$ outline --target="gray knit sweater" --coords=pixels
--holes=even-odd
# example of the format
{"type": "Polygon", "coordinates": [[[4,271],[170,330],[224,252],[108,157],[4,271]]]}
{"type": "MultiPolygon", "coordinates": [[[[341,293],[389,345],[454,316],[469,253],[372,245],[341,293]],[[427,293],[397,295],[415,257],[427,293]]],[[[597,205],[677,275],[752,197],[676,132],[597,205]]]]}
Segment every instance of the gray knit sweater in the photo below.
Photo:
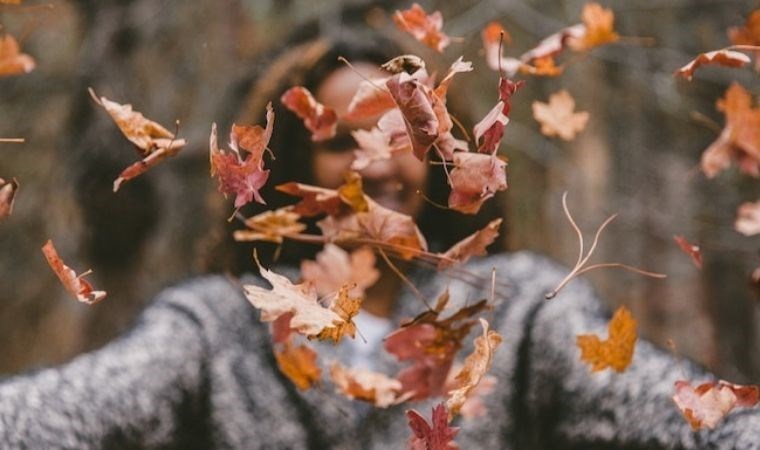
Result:
{"type": "MultiPolygon", "coordinates": [[[[0,385],[0,449],[176,448],[267,449],[403,449],[410,434],[403,411],[409,404],[383,410],[362,408],[332,392],[329,384],[301,393],[276,369],[268,329],[258,321],[258,312],[245,300],[239,287],[219,276],[197,279],[163,292],[130,332],[100,350],[79,357],[65,365],[5,380],[0,385]]],[[[504,337],[491,371],[498,379],[496,390],[486,398],[487,417],[458,423],[462,428],[456,439],[462,449],[659,448],[760,449],[760,409],[734,411],[714,430],[692,431],[672,402],[673,382],[683,376],[671,357],[646,342],[638,342],[632,365],[623,373],[590,373],[574,343],[576,334],[594,332],[606,336],[606,314],[587,283],[575,280],[556,299],[546,302],[542,297],[566,272],[551,261],[527,252],[485,258],[468,265],[468,271],[488,277],[495,266],[503,295],[489,320],[504,337]]],[[[434,273],[417,273],[412,277],[422,291],[434,297],[449,283],[453,301],[469,302],[488,296],[488,282],[479,289],[434,273]]],[[[400,296],[398,316],[410,316],[419,310],[419,302],[407,291],[400,296]]],[[[696,382],[710,379],[710,375],[695,366],[687,364],[685,375],[696,382]]],[[[428,417],[433,402],[410,405],[428,417]]],[[[378,360],[390,367],[394,363],[378,349],[378,360]]],[[[331,357],[341,358],[341,349],[326,348],[331,357]]]]}

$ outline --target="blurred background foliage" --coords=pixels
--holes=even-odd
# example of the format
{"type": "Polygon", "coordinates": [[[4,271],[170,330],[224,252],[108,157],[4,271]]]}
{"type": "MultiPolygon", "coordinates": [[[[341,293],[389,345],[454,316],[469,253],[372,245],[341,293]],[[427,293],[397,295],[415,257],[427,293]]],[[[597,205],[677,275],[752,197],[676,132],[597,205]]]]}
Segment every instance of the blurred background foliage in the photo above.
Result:
{"type": "MultiPolygon", "coordinates": [[[[348,20],[360,20],[403,41],[441,72],[460,54],[474,63],[475,72],[457,77],[452,90],[463,102],[465,116],[481,118],[496,101],[497,75],[484,65],[479,31],[491,20],[500,20],[513,37],[505,52],[516,56],[559,28],[578,22],[583,0],[470,0],[421,2],[426,9],[443,11],[445,32],[463,39],[438,56],[395,30],[389,13],[411,3],[325,0],[142,0],[26,1],[23,7],[0,7],[1,27],[21,39],[23,49],[37,60],[38,68],[26,76],[0,79],[0,137],[26,137],[26,144],[0,144],[0,177],[18,179],[21,184],[13,216],[0,224],[0,375],[62,362],[83,351],[98,347],[129,327],[138,312],[163,287],[197,274],[224,269],[224,258],[212,251],[230,230],[224,220],[232,209],[209,176],[207,146],[211,121],[224,130],[242,113],[246,90],[266,59],[262,57],[290,34],[310,26],[327,35],[339,33],[348,20]],[[111,194],[112,180],[136,155],[105,113],[94,106],[86,91],[87,86],[116,101],[128,103],[165,126],[181,120],[180,135],[191,143],[181,154],[111,194]],[[107,301],[89,308],[70,299],[47,266],[39,247],[51,237],[68,264],[77,269],[94,268],[93,285],[110,292],[107,301]]],[[[610,308],[622,303],[631,306],[643,336],[663,346],[671,338],[681,352],[735,382],[760,382],[760,304],[749,275],[760,263],[758,239],[745,237],[732,230],[737,205],[759,198],[758,182],[732,169],[709,181],[698,170],[700,154],[719,133],[691,116],[696,111],[723,126],[714,104],[733,79],[757,93],[760,77],[749,69],[706,68],[690,83],[672,78],[672,72],[701,52],[728,46],[727,27],[741,25],[757,1],[615,0],[602,3],[615,11],[616,30],[623,36],[651,38],[651,42],[631,39],[595,51],[571,65],[563,76],[553,79],[529,79],[526,88],[517,94],[501,150],[509,159],[509,191],[497,200],[506,202],[509,250],[537,250],[571,266],[577,254],[577,240],[562,213],[561,193],[569,190],[569,204],[581,228],[590,232],[610,213],[621,212],[603,238],[595,261],[618,261],[669,274],[665,282],[611,270],[589,276],[610,308]],[[565,87],[577,100],[577,108],[591,113],[588,128],[570,144],[542,136],[531,112],[531,101],[542,100],[565,87]],[[672,241],[677,233],[702,246],[705,264],[700,272],[672,241]]]]}

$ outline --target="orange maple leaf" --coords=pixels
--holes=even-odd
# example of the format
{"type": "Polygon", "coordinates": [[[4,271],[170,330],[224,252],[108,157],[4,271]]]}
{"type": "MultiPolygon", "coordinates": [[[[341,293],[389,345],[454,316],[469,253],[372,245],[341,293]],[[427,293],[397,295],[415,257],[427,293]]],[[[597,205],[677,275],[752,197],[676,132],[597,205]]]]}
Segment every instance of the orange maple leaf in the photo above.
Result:
{"type": "Polygon", "coordinates": [[[324,328],[320,333],[315,336],[318,340],[325,340],[330,339],[337,344],[343,336],[347,335],[354,339],[356,331],[356,326],[352,320],[358,313],[361,307],[362,299],[359,297],[349,296],[352,286],[350,283],[342,287],[334,298],[329,308],[339,316],[343,321],[337,325],[324,328]]]}
{"type": "Polygon", "coordinates": [[[250,229],[246,230],[236,230],[233,235],[235,241],[267,241],[281,244],[285,236],[299,233],[307,229],[305,224],[299,222],[300,215],[292,211],[292,207],[284,207],[273,210],[269,210],[252,217],[245,219],[245,225],[250,229]]]}
{"type": "MultiPolygon", "coordinates": [[[[760,9],[753,11],[747,19],[743,27],[733,27],[729,28],[728,33],[729,38],[734,45],[751,45],[756,46],[760,45],[760,9]]],[[[755,59],[754,67],[756,71],[760,71],[760,51],[757,50],[753,51],[755,59]]]]}
{"type": "Polygon", "coordinates": [[[614,14],[612,10],[604,8],[597,3],[592,2],[585,4],[582,12],[582,19],[585,29],[583,35],[577,38],[571,38],[568,42],[569,47],[576,51],[586,51],[602,45],[615,42],[619,40],[619,36],[614,30],[614,14]]]}
{"type": "Polygon", "coordinates": [[[30,56],[21,52],[19,45],[15,38],[8,33],[0,35],[0,77],[24,74],[32,71],[36,65],[34,59],[30,56]]]}
{"type": "Polygon", "coordinates": [[[393,17],[394,21],[399,29],[410,34],[416,39],[436,51],[441,52],[450,44],[451,40],[447,35],[441,32],[443,24],[443,18],[439,10],[428,15],[422,7],[418,4],[414,3],[411,8],[403,11],[396,11],[393,17]]]}
{"type": "Polygon", "coordinates": [[[583,130],[588,122],[589,116],[589,112],[574,112],[575,102],[572,96],[566,90],[563,90],[551,95],[548,103],[543,103],[535,100],[532,105],[533,113],[534,118],[541,124],[541,133],[547,136],[557,136],[564,140],[568,141],[573,140],[577,133],[583,130]]]}
{"type": "Polygon", "coordinates": [[[619,306],[608,325],[608,339],[603,341],[596,335],[578,335],[575,342],[581,351],[581,360],[590,364],[593,372],[604,370],[609,367],[618,372],[623,372],[630,364],[634,353],[637,336],[636,328],[637,324],[630,311],[624,306],[619,306]]]}
{"type": "Polygon", "coordinates": [[[316,363],[317,357],[317,353],[310,347],[304,344],[296,346],[289,341],[279,348],[275,350],[275,358],[279,368],[283,374],[295,384],[300,390],[306,390],[321,379],[321,370],[316,363]]]}

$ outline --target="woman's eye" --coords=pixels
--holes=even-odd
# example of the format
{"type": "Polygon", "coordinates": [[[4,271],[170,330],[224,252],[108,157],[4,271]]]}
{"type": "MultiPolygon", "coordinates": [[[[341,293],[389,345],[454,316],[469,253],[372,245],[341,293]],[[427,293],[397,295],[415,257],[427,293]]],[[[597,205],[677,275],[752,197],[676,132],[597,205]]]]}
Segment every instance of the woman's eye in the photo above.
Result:
{"type": "Polygon", "coordinates": [[[325,141],[320,144],[320,147],[328,151],[333,152],[343,152],[351,150],[355,150],[357,147],[356,141],[354,139],[350,134],[340,134],[329,140],[325,141]]]}

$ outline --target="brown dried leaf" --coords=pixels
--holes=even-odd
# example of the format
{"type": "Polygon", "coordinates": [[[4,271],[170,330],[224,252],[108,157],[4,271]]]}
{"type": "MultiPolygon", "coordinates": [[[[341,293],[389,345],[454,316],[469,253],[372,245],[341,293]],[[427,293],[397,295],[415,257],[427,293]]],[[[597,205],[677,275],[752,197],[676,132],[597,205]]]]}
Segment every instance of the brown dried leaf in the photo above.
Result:
{"type": "Polygon", "coordinates": [[[0,177],[0,221],[11,215],[14,203],[15,195],[19,186],[18,182],[14,179],[10,181],[6,181],[0,177]]]}
{"type": "Polygon", "coordinates": [[[750,58],[746,55],[740,52],[723,49],[700,54],[694,59],[687,64],[675,71],[674,75],[684,78],[691,81],[694,73],[699,67],[706,65],[719,65],[729,67],[742,67],[751,62],[750,58]]]}
{"type": "Polygon", "coordinates": [[[682,236],[675,235],[674,239],[680,248],[683,252],[691,257],[693,262],[698,269],[702,269],[702,256],[701,251],[699,246],[692,244],[686,240],[687,239],[682,236]]]}
{"type": "Polygon", "coordinates": [[[585,3],[582,13],[582,19],[584,27],[584,32],[582,37],[574,37],[568,40],[569,47],[575,51],[586,51],[602,45],[615,42],[619,40],[619,36],[614,30],[614,14],[612,10],[604,8],[595,2],[585,3]]]}
{"type": "Polygon", "coordinates": [[[52,270],[56,274],[66,290],[78,300],[89,305],[93,305],[106,298],[106,291],[95,291],[91,284],[82,278],[92,272],[90,270],[79,275],[69,267],[65,265],[54,247],[52,240],[48,240],[42,248],[43,253],[52,270]]]}
{"type": "Polygon", "coordinates": [[[448,36],[441,31],[443,24],[443,18],[439,10],[428,15],[422,7],[418,4],[414,3],[411,8],[401,11],[396,11],[393,17],[394,21],[399,29],[410,34],[416,39],[434,50],[441,52],[448,46],[451,40],[448,36]]]}
{"type": "Polygon", "coordinates": [[[455,167],[450,174],[450,183],[452,188],[448,201],[448,206],[457,211],[467,214],[474,214],[478,212],[483,202],[490,198],[497,192],[507,189],[506,172],[506,162],[495,156],[478,153],[456,152],[454,156],[455,167]]]}
{"type": "Polygon", "coordinates": [[[300,222],[299,223],[300,215],[292,211],[292,207],[279,208],[279,209],[266,211],[255,216],[246,219],[245,224],[250,230],[236,230],[233,235],[236,241],[267,241],[281,244],[286,236],[300,233],[306,229],[306,225],[300,222]]]}
{"type": "Polygon", "coordinates": [[[571,95],[566,90],[563,90],[551,95],[548,104],[536,101],[533,102],[532,106],[534,118],[541,124],[541,132],[547,136],[558,136],[564,140],[568,141],[574,139],[577,133],[584,129],[588,121],[589,116],[588,112],[574,112],[575,102],[571,95]]]}
{"type": "Polygon", "coordinates": [[[401,383],[397,380],[380,373],[357,368],[352,369],[343,367],[342,365],[336,362],[330,367],[330,377],[335,384],[339,392],[350,398],[363,401],[368,402],[379,408],[386,408],[399,402],[405,399],[399,395],[401,391],[401,383]]]}
{"type": "Polygon", "coordinates": [[[499,228],[502,222],[501,218],[492,221],[485,227],[455,244],[451,248],[441,255],[444,259],[439,262],[438,269],[442,269],[466,262],[471,256],[482,256],[486,254],[486,247],[493,243],[499,234],[499,228]]]}
{"type": "Polygon", "coordinates": [[[276,349],[274,353],[277,364],[281,372],[297,386],[301,390],[307,390],[320,380],[321,376],[321,370],[316,362],[317,358],[317,353],[310,347],[304,344],[297,346],[288,341],[283,345],[276,349]]]}
{"type": "Polygon", "coordinates": [[[36,66],[34,59],[30,56],[21,52],[18,42],[12,35],[6,33],[0,35],[0,77],[10,76],[23,74],[31,72],[36,66]]]}
{"type": "Polygon", "coordinates": [[[322,141],[334,137],[337,129],[337,115],[334,109],[318,102],[306,88],[299,86],[291,88],[281,96],[281,102],[290,110],[303,120],[305,127],[312,133],[311,137],[312,141],[322,141]]]}
{"type": "Polygon", "coordinates": [[[756,385],[746,386],[732,384],[721,380],[705,383],[693,388],[689,382],[684,380],[675,381],[675,393],[673,399],[677,406],[691,426],[694,431],[704,427],[712,429],[732,410],[736,407],[752,407],[758,404],[760,394],[760,390],[756,385]]]}

